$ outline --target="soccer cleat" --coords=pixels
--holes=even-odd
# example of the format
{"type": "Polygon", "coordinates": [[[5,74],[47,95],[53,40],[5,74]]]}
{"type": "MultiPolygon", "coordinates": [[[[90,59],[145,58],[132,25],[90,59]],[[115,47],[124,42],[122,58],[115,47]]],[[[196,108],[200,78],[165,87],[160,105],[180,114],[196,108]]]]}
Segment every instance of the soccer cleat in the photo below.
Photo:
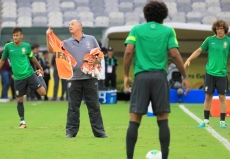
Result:
{"type": "Polygon", "coordinates": [[[199,126],[198,124],[198,128],[202,128],[209,127],[209,123],[206,123],[205,122],[201,123],[199,126]]]}
{"type": "Polygon", "coordinates": [[[26,124],[21,124],[20,123],[19,128],[26,128],[26,124]]]}
{"type": "Polygon", "coordinates": [[[220,128],[227,128],[227,124],[225,122],[221,122],[220,124],[220,128]]]}
{"type": "Polygon", "coordinates": [[[99,136],[94,136],[97,138],[110,138],[105,134],[103,134],[99,136]]]}

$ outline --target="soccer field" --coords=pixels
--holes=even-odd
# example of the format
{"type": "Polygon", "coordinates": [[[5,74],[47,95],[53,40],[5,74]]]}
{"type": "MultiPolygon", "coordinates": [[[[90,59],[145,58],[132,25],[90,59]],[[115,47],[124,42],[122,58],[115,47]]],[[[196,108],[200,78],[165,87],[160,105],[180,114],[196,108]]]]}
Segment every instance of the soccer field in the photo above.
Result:
{"type": "MultiPolygon", "coordinates": [[[[128,112],[129,104],[121,101],[114,105],[101,105],[101,109],[106,132],[110,137],[106,139],[94,138],[90,125],[86,105],[82,103],[81,110],[81,119],[80,130],[76,138],[65,139],[65,129],[67,106],[67,102],[52,102],[54,101],[42,102],[37,101],[35,102],[25,102],[25,117],[27,124],[27,129],[18,129],[19,121],[16,105],[16,102],[0,103],[0,159],[70,159],[74,158],[79,159],[126,159],[125,150],[125,139],[129,116],[128,112]]],[[[171,135],[170,154],[169,159],[230,159],[230,151],[219,141],[214,137],[205,129],[201,129],[197,128],[198,122],[185,113],[177,104],[171,104],[172,111],[169,122],[171,130],[171,135]]],[[[158,128],[155,117],[150,117],[144,116],[139,131],[138,141],[135,148],[135,159],[144,159],[147,152],[152,149],[160,149],[158,138],[158,128]]],[[[230,141],[230,127],[223,129],[219,128],[219,118],[210,118],[210,126],[221,136],[230,141]]],[[[203,119],[203,105],[182,104],[198,117],[203,119]]],[[[230,118],[227,118],[225,122],[230,123],[230,118]]]]}

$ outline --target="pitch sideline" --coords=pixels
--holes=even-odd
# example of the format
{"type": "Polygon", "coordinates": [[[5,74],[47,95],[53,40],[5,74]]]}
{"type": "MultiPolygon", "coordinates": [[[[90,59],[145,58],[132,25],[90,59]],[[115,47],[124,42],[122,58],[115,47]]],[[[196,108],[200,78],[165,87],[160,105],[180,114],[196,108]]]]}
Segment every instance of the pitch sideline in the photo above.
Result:
{"type": "MultiPolygon", "coordinates": [[[[211,128],[213,127],[209,127],[205,128],[207,131],[219,141],[230,151],[230,144],[228,140],[223,137],[217,132],[213,129],[211,128]]],[[[198,117],[190,111],[183,105],[179,105],[180,108],[187,114],[192,118],[199,123],[203,122],[203,120],[198,117]]]]}

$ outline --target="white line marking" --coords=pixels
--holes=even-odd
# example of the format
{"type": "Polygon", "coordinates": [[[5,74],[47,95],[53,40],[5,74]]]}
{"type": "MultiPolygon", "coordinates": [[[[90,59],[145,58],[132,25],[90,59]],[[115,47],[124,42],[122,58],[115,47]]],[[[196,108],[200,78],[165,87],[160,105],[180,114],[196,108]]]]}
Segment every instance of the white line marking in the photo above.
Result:
{"type": "Polygon", "coordinates": [[[36,105],[35,106],[40,104],[44,102],[41,101],[37,101],[39,102],[32,103],[32,105],[36,105]]]}
{"type": "MultiPolygon", "coordinates": [[[[223,137],[211,127],[209,127],[205,128],[205,129],[218,140],[230,151],[230,144],[228,140],[223,137]]],[[[179,105],[180,108],[187,114],[192,118],[198,122],[199,123],[203,122],[203,120],[198,117],[190,111],[183,105],[179,105]]]]}

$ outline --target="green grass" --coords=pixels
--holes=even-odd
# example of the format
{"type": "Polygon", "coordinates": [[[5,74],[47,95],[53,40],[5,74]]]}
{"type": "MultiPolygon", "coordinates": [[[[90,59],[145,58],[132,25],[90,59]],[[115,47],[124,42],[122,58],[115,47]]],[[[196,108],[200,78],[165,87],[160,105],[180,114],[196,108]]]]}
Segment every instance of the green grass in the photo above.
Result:
{"type": "MultiPolygon", "coordinates": [[[[210,126],[216,130],[214,131],[216,131],[222,136],[230,141],[230,131],[228,126],[227,131],[219,126],[220,118],[218,117],[210,117],[210,126]]],[[[203,105],[186,104],[186,107],[197,116],[202,119],[203,119],[203,105]]],[[[229,123],[230,125],[230,118],[228,117],[226,117],[226,122],[230,127],[229,123]]]]}
{"type": "MultiPolygon", "coordinates": [[[[129,103],[119,102],[115,105],[101,105],[101,109],[106,132],[110,137],[107,139],[102,139],[94,138],[90,125],[86,105],[82,104],[81,109],[81,120],[80,129],[76,138],[68,139],[65,138],[65,129],[67,106],[67,102],[25,102],[25,116],[28,129],[18,129],[19,121],[17,113],[16,102],[4,103],[0,103],[0,159],[70,159],[74,158],[79,159],[125,159],[125,139],[129,116],[128,112],[129,108],[129,103]]],[[[230,153],[222,144],[204,129],[199,129],[195,127],[199,124],[182,111],[177,104],[173,104],[169,122],[171,130],[171,137],[170,154],[169,159],[229,159],[230,153]]],[[[144,159],[147,152],[152,149],[160,149],[158,138],[158,128],[155,117],[150,117],[144,116],[139,131],[139,135],[135,150],[135,159],[144,159]]],[[[217,132],[230,141],[230,129],[219,129],[219,118],[210,118],[211,125],[217,132]]],[[[185,104],[186,107],[202,119],[203,117],[203,105],[189,105],[185,104]]],[[[230,123],[229,117],[226,121],[230,123]]]]}

